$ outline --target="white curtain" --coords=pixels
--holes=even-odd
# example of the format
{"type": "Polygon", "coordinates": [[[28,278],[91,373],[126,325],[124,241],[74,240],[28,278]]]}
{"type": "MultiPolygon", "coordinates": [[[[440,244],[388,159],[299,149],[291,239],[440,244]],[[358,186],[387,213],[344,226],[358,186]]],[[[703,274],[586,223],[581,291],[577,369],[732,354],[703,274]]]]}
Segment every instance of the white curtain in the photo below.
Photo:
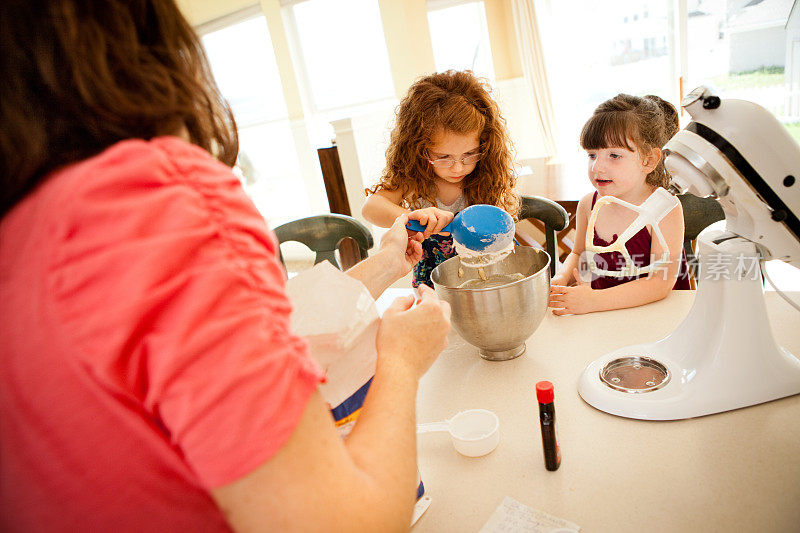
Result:
{"type": "Polygon", "coordinates": [[[543,140],[546,156],[551,159],[557,157],[557,149],[555,124],[552,100],[546,70],[544,53],[534,6],[534,0],[512,0],[513,18],[524,77],[527,85],[531,90],[531,94],[542,126],[543,140]]]}

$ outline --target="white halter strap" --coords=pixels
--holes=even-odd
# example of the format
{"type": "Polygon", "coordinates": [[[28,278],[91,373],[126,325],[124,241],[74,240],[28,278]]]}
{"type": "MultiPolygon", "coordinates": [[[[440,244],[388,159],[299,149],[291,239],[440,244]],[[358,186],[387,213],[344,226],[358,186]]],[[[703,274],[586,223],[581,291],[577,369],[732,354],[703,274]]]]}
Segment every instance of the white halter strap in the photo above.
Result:
{"type": "Polygon", "coordinates": [[[670,263],[669,249],[659,226],[660,221],[679,204],[679,200],[665,189],[659,187],[639,206],[635,205],[612,196],[604,196],[598,199],[593,208],[587,227],[585,248],[587,256],[585,263],[590,272],[586,272],[584,268],[581,268],[581,278],[587,278],[594,274],[599,276],[624,277],[637,277],[651,272],[656,269],[664,267],[670,263]],[[598,246],[594,244],[593,236],[596,219],[601,207],[610,203],[615,203],[639,213],[637,217],[622,233],[615,242],[607,246],[598,246]],[[644,267],[638,267],[631,258],[625,244],[646,225],[650,225],[664,252],[658,260],[644,267]],[[620,252],[626,263],[620,271],[612,271],[598,267],[594,259],[597,253],[620,252]]]}

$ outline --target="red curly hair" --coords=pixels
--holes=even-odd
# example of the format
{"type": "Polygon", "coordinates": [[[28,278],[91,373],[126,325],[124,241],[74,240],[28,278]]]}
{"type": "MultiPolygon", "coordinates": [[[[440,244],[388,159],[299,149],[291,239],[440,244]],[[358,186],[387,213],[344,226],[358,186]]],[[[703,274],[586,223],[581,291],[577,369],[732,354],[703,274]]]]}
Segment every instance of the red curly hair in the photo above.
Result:
{"type": "Polygon", "coordinates": [[[476,77],[469,71],[449,71],[422,77],[413,84],[398,106],[389,146],[386,151],[386,165],[379,181],[368,193],[374,193],[379,190],[402,191],[403,207],[411,209],[419,208],[423,199],[436,206],[436,195],[435,175],[426,155],[426,150],[438,130],[464,135],[478,130],[482,156],[475,168],[465,179],[463,194],[468,205],[481,203],[499,206],[515,217],[519,208],[519,198],[515,192],[514,149],[498,105],[490,96],[491,89],[487,81],[476,77]]]}

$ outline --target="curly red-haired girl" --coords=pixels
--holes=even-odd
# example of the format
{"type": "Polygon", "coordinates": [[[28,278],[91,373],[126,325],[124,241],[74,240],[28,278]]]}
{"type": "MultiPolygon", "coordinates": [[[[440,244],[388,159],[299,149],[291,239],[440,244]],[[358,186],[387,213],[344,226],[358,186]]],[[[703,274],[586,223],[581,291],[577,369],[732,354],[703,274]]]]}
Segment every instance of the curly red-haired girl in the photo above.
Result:
{"type": "Polygon", "coordinates": [[[399,215],[410,212],[409,217],[425,225],[422,260],[415,267],[412,285],[416,287],[421,283],[432,285],[430,273],[437,265],[455,254],[451,235],[441,232],[460,210],[474,204],[489,204],[503,208],[514,217],[519,209],[519,200],[515,191],[514,150],[498,105],[492,98],[488,84],[468,71],[449,71],[421,77],[412,85],[398,107],[389,147],[386,152],[386,164],[379,181],[372,189],[362,211],[363,217],[379,227],[390,227],[399,215]]]}

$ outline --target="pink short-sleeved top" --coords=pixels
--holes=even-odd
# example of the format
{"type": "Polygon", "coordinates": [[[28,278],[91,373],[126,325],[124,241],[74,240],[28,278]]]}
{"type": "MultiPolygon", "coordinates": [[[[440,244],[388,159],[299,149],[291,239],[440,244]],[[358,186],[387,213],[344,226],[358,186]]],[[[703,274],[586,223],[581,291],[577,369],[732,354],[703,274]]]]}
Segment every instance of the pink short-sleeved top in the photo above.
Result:
{"type": "Polygon", "coordinates": [[[229,529],[207,490],[236,480],[272,457],[291,435],[309,398],[324,375],[308,354],[306,342],[289,332],[291,306],[284,292],[284,273],[276,257],[276,240],[230,170],[212,158],[207,152],[176,137],[122,141],[94,157],[56,171],[0,221],[0,453],[0,531],[215,531],[229,529]]]}

